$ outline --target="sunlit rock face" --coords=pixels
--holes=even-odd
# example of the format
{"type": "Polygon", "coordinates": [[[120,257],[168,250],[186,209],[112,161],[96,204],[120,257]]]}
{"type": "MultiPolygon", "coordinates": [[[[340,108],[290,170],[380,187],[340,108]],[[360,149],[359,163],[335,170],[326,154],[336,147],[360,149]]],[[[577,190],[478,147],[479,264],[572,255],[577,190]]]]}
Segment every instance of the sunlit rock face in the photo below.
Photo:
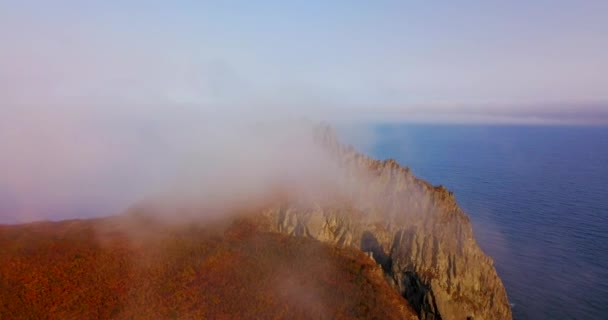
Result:
{"type": "Polygon", "coordinates": [[[325,198],[310,202],[295,201],[291,198],[264,210],[266,228],[272,231],[298,236],[313,238],[341,246],[356,247],[370,254],[384,271],[387,281],[405,297],[416,311],[420,319],[511,319],[512,315],[505,290],[489,257],[484,254],[475,241],[468,216],[459,207],[452,193],[442,186],[435,187],[413,175],[408,168],[402,167],[395,160],[378,161],[358,153],[351,148],[340,144],[329,127],[319,127],[315,134],[319,142],[331,152],[346,174],[344,188],[334,193],[328,191],[325,198]]]}

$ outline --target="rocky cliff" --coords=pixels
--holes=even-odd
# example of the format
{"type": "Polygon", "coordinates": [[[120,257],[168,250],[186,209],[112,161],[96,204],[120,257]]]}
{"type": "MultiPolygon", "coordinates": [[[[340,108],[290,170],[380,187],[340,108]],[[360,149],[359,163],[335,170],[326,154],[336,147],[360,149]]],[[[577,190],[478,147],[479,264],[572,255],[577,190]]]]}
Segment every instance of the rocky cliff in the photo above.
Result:
{"type": "Polygon", "coordinates": [[[383,269],[388,282],[404,296],[416,311],[420,319],[511,319],[512,315],[505,290],[489,257],[484,254],[475,241],[468,216],[459,207],[452,193],[442,186],[436,187],[414,176],[408,168],[403,167],[393,160],[378,161],[356,152],[353,148],[341,145],[329,127],[322,127],[315,132],[318,141],[327,148],[349,175],[357,175],[356,180],[364,185],[349,190],[349,194],[330,195],[335,201],[326,201],[313,204],[286,200],[264,211],[266,227],[272,231],[298,236],[313,238],[341,246],[356,247],[370,255],[383,269]]]}

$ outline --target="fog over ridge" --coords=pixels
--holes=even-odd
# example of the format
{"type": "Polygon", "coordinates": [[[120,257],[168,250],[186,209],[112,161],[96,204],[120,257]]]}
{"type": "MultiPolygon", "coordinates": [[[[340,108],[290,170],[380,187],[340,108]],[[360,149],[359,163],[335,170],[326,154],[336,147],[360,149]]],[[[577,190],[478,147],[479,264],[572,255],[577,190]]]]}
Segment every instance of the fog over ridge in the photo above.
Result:
{"type": "Polygon", "coordinates": [[[4,108],[0,120],[0,143],[4,156],[0,158],[0,167],[4,169],[0,189],[4,199],[1,214],[3,222],[18,222],[42,219],[71,218],[113,213],[153,195],[165,193],[179,194],[182,202],[196,197],[219,203],[236,202],[263,196],[272,188],[287,186],[304,194],[312,192],[319,186],[335,182],[340,174],[336,164],[314,140],[313,129],[316,122],[274,112],[269,117],[258,109],[256,116],[245,109],[220,110],[188,108],[179,106],[151,108],[150,112],[134,107],[105,106],[83,108],[4,108]],[[234,111],[248,116],[242,118],[233,116],[234,111]]]}

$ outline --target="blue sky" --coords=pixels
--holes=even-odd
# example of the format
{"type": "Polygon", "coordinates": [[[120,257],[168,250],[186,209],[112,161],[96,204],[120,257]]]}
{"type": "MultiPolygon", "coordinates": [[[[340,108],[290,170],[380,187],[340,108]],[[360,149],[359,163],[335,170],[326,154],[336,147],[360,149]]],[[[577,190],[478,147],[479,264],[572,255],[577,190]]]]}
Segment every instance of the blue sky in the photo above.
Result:
{"type": "Polygon", "coordinates": [[[245,105],[249,108],[271,105],[292,110],[324,109],[357,111],[437,118],[444,116],[478,120],[515,117],[541,118],[546,116],[595,118],[608,115],[608,1],[462,1],[446,3],[415,1],[71,1],[3,1],[0,5],[0,101],[5,103],[73,103],[105,101],[109,103],[182,103],[213,106],[245,105]]]}
{"type": "MultiPolygon", "coordinates": [[[[275,139],[288,134],[283,121],[304,118],[319,121],[407,122],[566,124],[608,124],[608,1],[462,1],[445,4],[415,1],[64,1],[0,0],[0,168],[4,169],[0,185],[0,221],[23,221],[47,217],[55,212],[66,218],[71,212],[114,212],[157,188],[165,188],[173,175],[186,167],[209,166],[209,161],[195,161],[192,154],[205,153],[215,159],[239,159],[246,169],[249,158],[265,144],[238,130],[244,122],[281,124],[275,139]],[[224,150],[245,151],[235,155],[224,150]]],[[[356,131],[360,143],[368,134],[356,131]]]]}

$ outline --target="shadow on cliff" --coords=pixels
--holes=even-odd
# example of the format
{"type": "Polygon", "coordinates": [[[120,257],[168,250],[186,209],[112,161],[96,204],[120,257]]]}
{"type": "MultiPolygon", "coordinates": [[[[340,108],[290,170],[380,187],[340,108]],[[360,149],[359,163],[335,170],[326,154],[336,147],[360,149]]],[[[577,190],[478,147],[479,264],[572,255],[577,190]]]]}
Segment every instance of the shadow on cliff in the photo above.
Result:
{"type": "Polygon", "coordinates": [[[387,255],[375,236],[369,230],[363,233],[360,246],[361,251],[366,252],[371,252],[373,259],[381,266],[385,273],[390,273],[392,265],[392,261],[391,257],[387,255]]]}
{"type": "MultiPolygon", "coordinates": [[[[401,271],[393,268],[393,260],[391,256],[385,252],[378,240],[371,231],[367,231],[363,233],[360,245],[361,251],[371,253],[372,257],[382,268],[390,283],[397,287],[400,293],[409,303],[416,312],[418,316],[421,320],[442,320],[441,315],[437,312],[437,308],[434,297],[429,285],[422,279],[418,273],[413,270],[407,270],[401,271]]],[[[405,231],[399,231],[395,237],[395,240],[402,238],[405,231]]]]}

